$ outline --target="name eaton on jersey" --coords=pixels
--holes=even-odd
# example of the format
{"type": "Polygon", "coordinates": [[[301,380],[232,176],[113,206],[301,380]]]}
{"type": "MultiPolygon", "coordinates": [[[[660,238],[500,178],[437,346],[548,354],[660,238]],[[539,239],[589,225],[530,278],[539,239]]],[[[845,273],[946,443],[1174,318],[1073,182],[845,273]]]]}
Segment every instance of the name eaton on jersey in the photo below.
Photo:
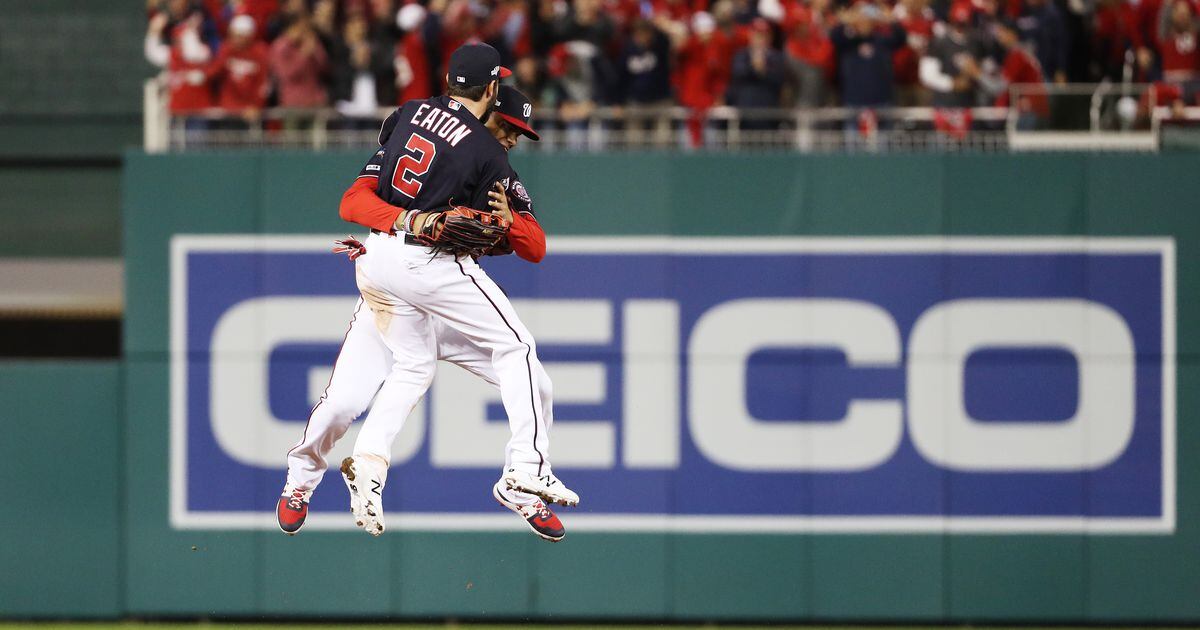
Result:
{"type": "MultiPolygon", "coordinates": [[[[1172,245],[1165,241],[1012,241],[834,240],[798,243],[767,254],[703,253],[721,244],[707,240],[677,254],[644,243],[609,239],[555,243],[552,262],[536,266],[489,260],[489,272],[507,291],[536,338],[555,390],[554,461],[589,492],[588,514],[622,513],[681,520],[694,529],[728,529],[731,515],[751,515],[766,529],[925,530],[949,522],[1007,531],[1170,531],[1173,527],[1173,344],[1172,245]]],[[[280,462],[326,382],[355,299],[352,266],[325,253],[325,239],[210,237],[177,237],[174,243],[174,436],[173,523],[240,523],[234,516],[258,509],[257,486],[274,487],[280,462]]],[[[442,364],[425,403],[411,416],[393,450],[394,478],[454,485],[436,503],[389,483],[394,511],[492,514],[484,481],[494,470],[508,433],[498,393],[455,366],[442,364]]],[[[317,497],[314,512],[341,512],[340,497],[317,497]]]]}

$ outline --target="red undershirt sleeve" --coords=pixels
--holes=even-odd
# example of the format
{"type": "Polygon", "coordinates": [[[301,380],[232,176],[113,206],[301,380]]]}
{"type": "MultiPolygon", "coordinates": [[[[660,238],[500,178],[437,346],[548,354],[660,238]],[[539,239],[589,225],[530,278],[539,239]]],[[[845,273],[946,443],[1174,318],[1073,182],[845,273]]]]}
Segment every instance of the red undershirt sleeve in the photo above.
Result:
{"type": "Polygon", "coordinates": [[[517,255],[526,260],[537,264],[544,258],[546,251],[545,233],[535,218],[530,214],[519,212],[513,212],[513,220],[508,235],[509,244],[517,255]]]}
{"type": "Polygon", "coordinates": [[[343,220],[387,233],[392,233],[394,224],[398,216],[405,209],[386,203],[376,193],[377,177],[361,176],[345,191],[339,206],[339,215],[343,220]]]}

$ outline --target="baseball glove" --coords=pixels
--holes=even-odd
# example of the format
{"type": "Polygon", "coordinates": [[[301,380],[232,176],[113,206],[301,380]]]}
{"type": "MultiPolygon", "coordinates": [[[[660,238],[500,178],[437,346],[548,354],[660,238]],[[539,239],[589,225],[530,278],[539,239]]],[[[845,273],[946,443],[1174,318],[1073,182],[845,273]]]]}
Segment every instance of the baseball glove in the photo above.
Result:
{"type": "Polygon", "coordinates": [[[482,256],[486,254],[506,237],[510,223],[499,215],[462,206],[452,206],[450,209],[433,213],[423,221],[423,225],[413,235],[418,242],[429,247],[459,255],[482,256]]]}

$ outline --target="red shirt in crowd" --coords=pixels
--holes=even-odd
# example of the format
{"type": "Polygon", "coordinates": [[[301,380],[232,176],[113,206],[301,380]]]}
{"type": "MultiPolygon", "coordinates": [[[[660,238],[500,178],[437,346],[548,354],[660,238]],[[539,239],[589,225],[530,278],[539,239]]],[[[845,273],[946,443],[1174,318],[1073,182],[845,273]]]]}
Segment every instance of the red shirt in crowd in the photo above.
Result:
{"type": "Polygon", "coordinates": [[[1159,29],[1159,17],[1162,6],[1162,0],[1140,0],[1136,7],[1136,25],[1131,34],[1134,48],[1153,48],[1157,45],[1159,29]]]}
{"type": "Polygon", "coordinates": [[[793,30],[786,44],[786,51],[792,57],[814,67],[822,69],[827,80],[833,76],[835,55],[832,43],[824,32],[813,23],[805,27],[799,27],[793,30]]]}
{"type": "MultiPolygon", "coordinates": [[[[1016,45],[1009,49],[1001,69],[1001,74],[1009,84],[1044,84],[1044,77],[1038,60],[1016,45]]],[[[1022,111],[1033,112],[1041,116],[1049,115],[1048,101],[1044,89],[1039,88],[1031,92],[1027,90],[1022,91],[1022,97],[1017,106],[1022,111]]],[[[1009,107],[1009,91],[1005,90],[997,98],[995,104],[999,107],[1009,107]]]]}
{"type": "Polygon", "coordinates": [[[242,48],[227,45],[222,47],[220,52],[210,68],[209,77],[219,84],[217,104],[221,108],[232,111],[243,111],[249,109],[261,109],[265,104],[268,92],[268,81],[269,49],[264,42],[254,41],[242,48]]]}
{"type": "Polygon", "coordinates": [[[653,16],[666,16],[672,20],[687,23],[691,18],[692,14],[698,11],[707,10],[707,0],[652,0],[650,4],[653,16]]]}
{"type": "Polygon", "coordinates": [[[1195,30],[1181,32],[1169,32],[1160,40],[1158,48],[1164,77],[1167,81],[1178,82],[1188,81],[1194,79],[1200,69],[1200,59],[1197,48],[1197,34],[1195,30]]]}
{"type": "Polygon", "coordinates": [[[280,105],[284,107],[318,107],[327,104],[327,93],[321,77],[327,69],[328,59],[323,47],[314,36],[311,42],[296,42],[286,36],[279,36],[272,45],[270,52],[271,66],[278,82],[280,105]]]}
{"type": "Polygon", "coordinates": [[[172,34],[172,40],[167,67],[168,72],[169,108],[172,114],[192,113],[213,106],[213,101],[207,72],[210,61],[207,46],[195,39],[194,25],[188,22],[177,25],[172,34]],[[192,53],[192,58],[184,54],[185,38],[192,42],[187,45],[197,50],[192,53]]]}
{"type": "Polygon", "coordinates": [[[433,96],[432,92],[430,70],[423,37],[418,29],[408,33],[396,44],[395,66],[397,71],[398,87],[398,104],[417,99],[426,99],[433,96]]]}
{"type": "Polygon", "coordinates": [[[906,44],[897,49],[893,54],[893,66],[895,82],[900,85],[915,85],[919,83],[919,66],[920,58],[933,38],[934,18],[931,11],[924,14],[906,15],[899,21],[907,35],[906,44]]]}
{"type": "Polygon", "coordinates": [[[1137,8],[1128,2],[1121,2],[1102,4],[1097,6],[1094,21],[1095,50],[1106,58],[1105,63],[1110,67],[1119,67],[1123,64],[1126,48],[1131,44],[1138,46],[1142,39],[1137,33],[1139,26],[1137,8]]]}
{"type": "Polygon", "coordinates": [[[721,56],[721,47],[712,44],[717,36],[725,37],[720,32],[714,32],[713,37],[706,41],[695,35],[690,36],[681,48],[677,51],[676,82],[679,104],[700,110],[710,108],[723,94],[728,80],[728,64],[721,56]]]}
{"type": "Polygon", "coordinates": [[[220,36],[225,37],[227,33],[228,23],[235,15],[244,14],[254,18],[256,26],[256,36],[261,39],[266,37],[266,28],[269,21],[279,10],[279,0],[241,0],[240,5],[236,12],[226,13],[226,0],[204,0],[204,7],[208,15],[214,19],[217,25],[220,36]]]}
{"type": "Polygon", "coordinates": [[[172,48],[168,68],[168,83],[170,95],[169,108],[172,114],[192,113],[212,106],[211,87],[207,77],[207,63],[187,62],[177,48],[172,48]]]}

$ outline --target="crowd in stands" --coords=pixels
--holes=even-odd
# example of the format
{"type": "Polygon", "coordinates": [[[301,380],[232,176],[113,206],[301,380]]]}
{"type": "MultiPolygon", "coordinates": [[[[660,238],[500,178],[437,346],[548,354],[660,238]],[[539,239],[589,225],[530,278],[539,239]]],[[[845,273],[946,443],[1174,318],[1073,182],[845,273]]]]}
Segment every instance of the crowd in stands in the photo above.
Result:
{"type": "MultiPolygon", "coordinates": [[[[858,108],[923,105],[952,108],[986,105],[1008,106],[1008,83],[1093,82],[1102,79],[1160,82],[1180,100],[1194,103],[1200,66],[1197,38],[1200,0],[484,0],[149,0],[146,57],[165,71],[175,114],[217,108],[251,119],[264,107],[335,107],[344,117],[371,116],[378,108],[443,92],[446,58],[459,44],[478,39],[494,45],[515,74],[512,80],[542,112],[553,111],[564,121],[583,120],[598,106],[637,108],[676,103],[699,113],[720,103],[741,108],[844,106],[858,108]]],[[[1035,91],[1015,105],[1034,114],[1046,106],[1035,91]]]]}

